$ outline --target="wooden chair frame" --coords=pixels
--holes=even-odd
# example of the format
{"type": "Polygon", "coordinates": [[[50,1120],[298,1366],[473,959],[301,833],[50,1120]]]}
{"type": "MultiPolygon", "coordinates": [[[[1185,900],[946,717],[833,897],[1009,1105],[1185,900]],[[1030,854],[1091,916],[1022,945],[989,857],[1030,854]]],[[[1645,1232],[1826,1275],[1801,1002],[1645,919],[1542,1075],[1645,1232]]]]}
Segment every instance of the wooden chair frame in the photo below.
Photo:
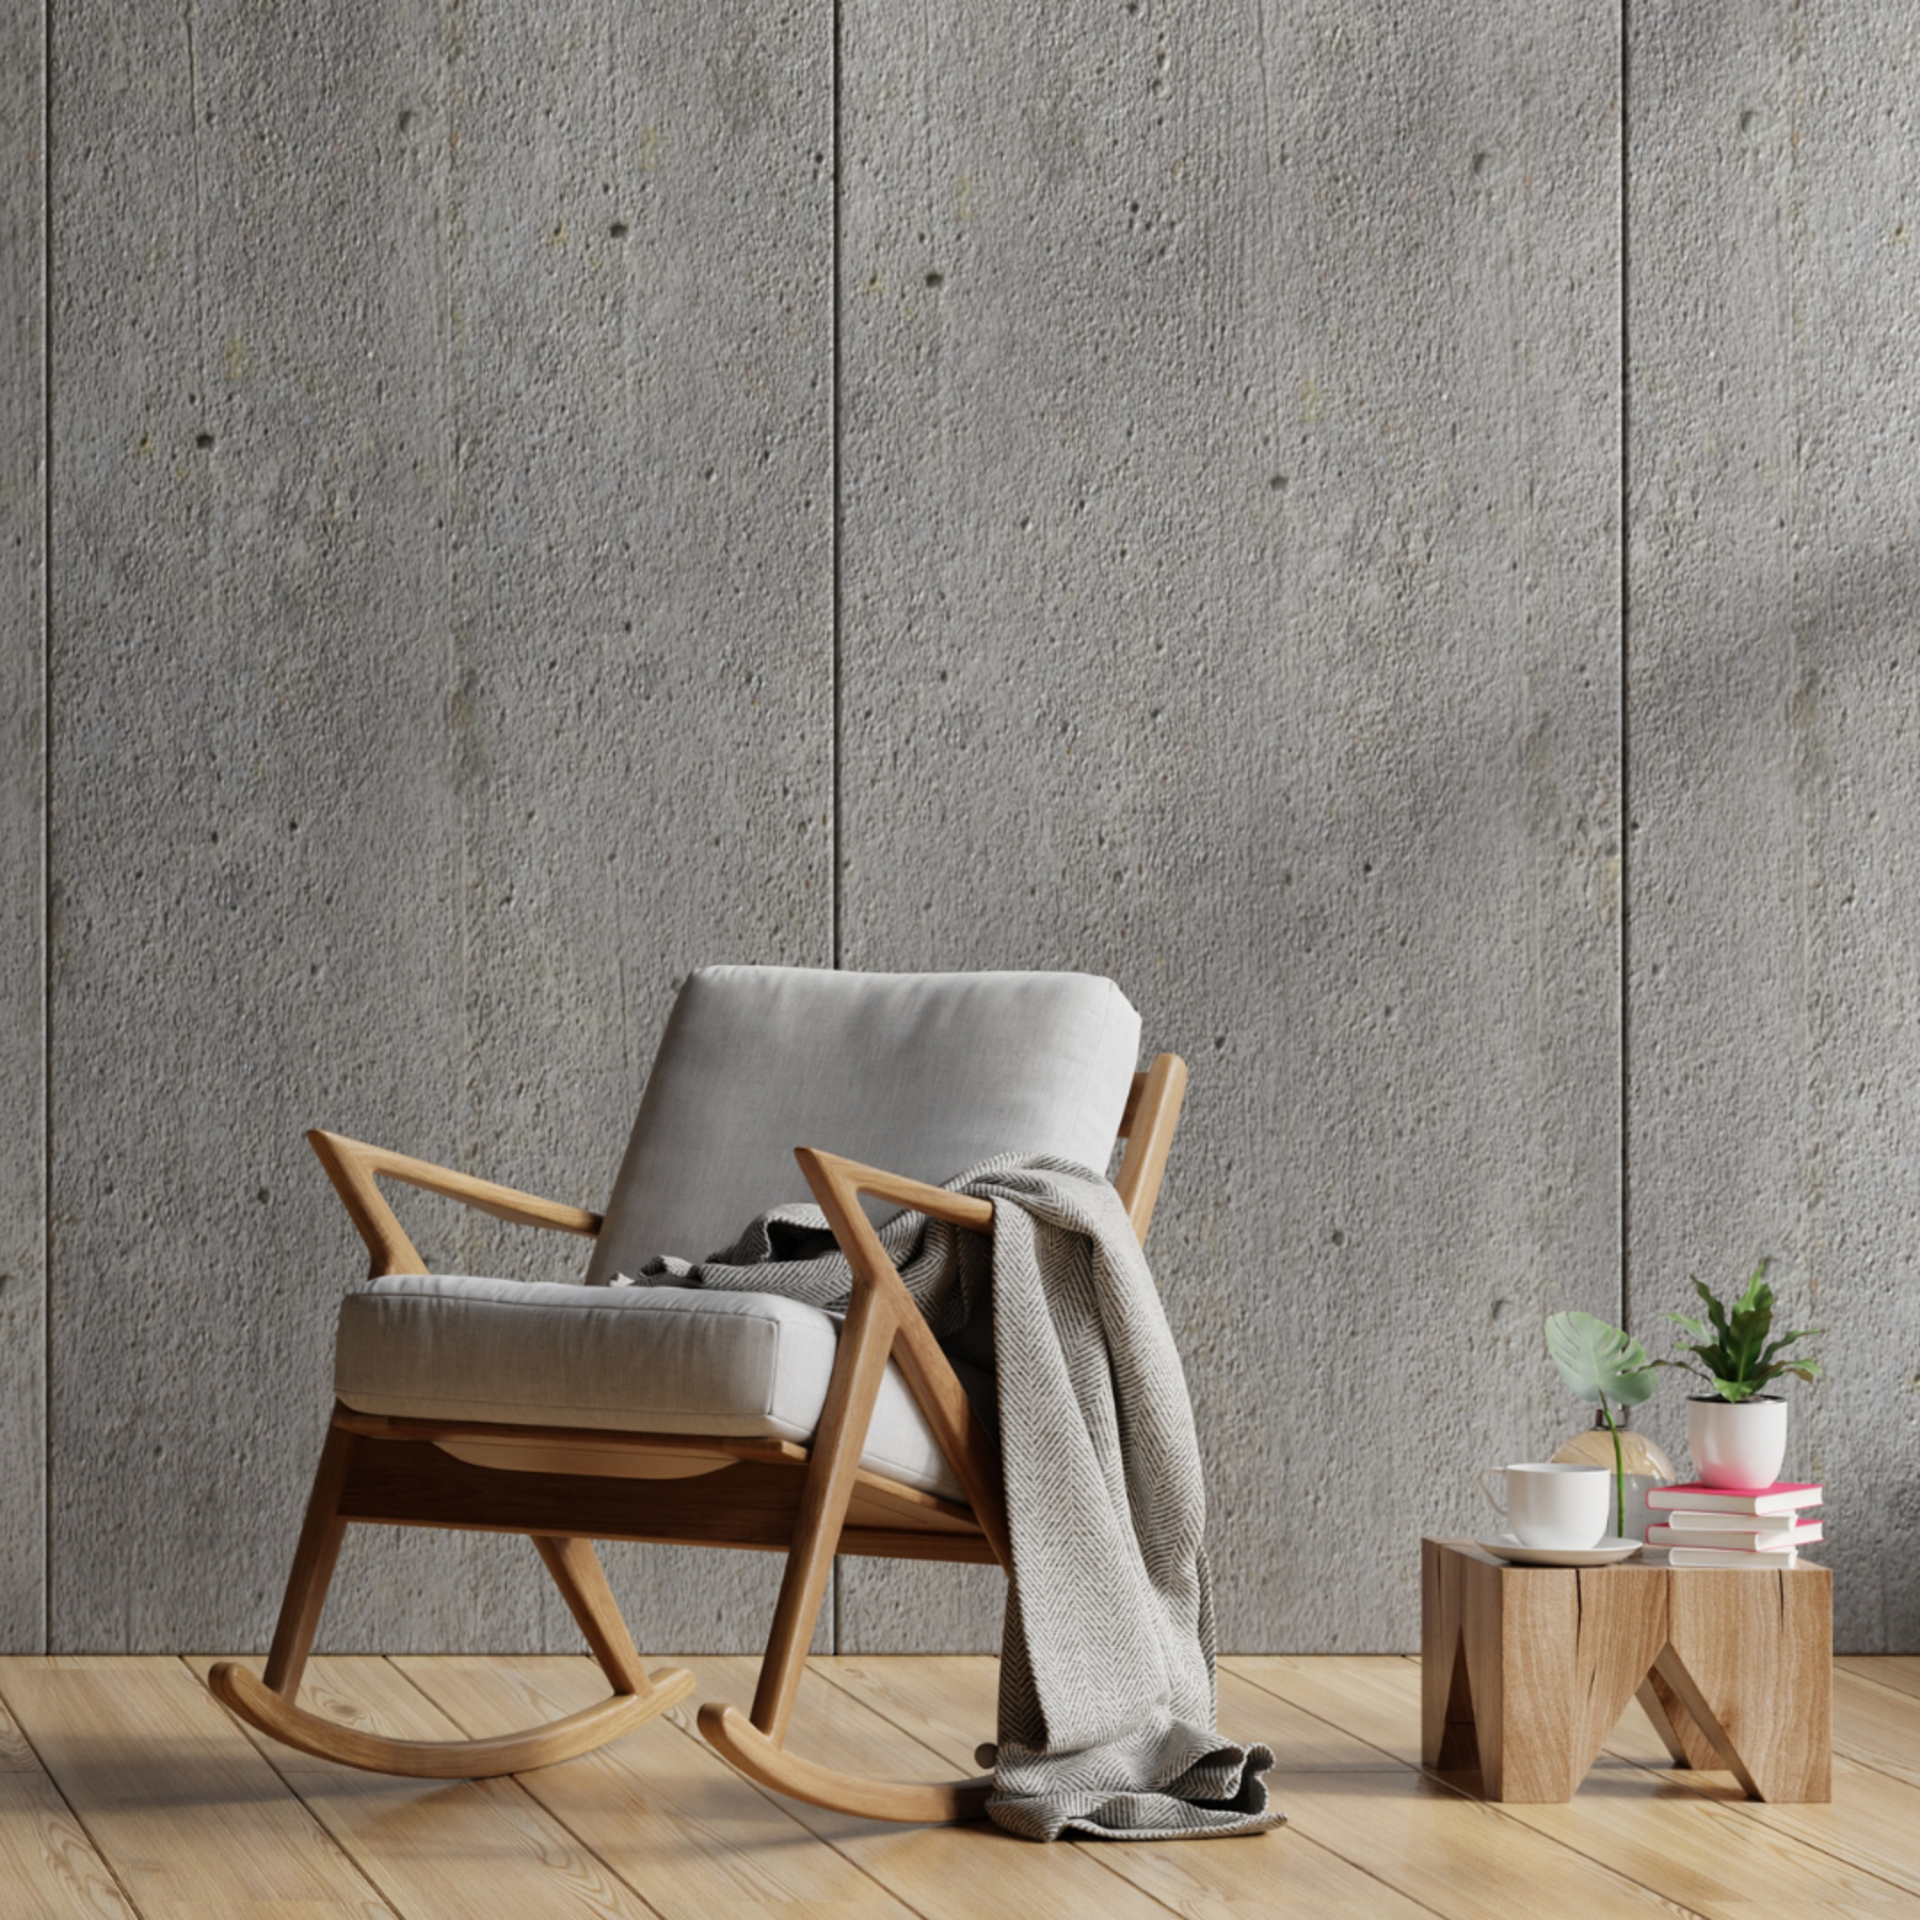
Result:
{"type": "MultiPolygon", "coordinates": [[[[387,1417],[336,1406],[312,1489],[263,1679],[233,1661],[212,1669],[211,1690],[248,1723],[293,1747],[356,1767],[428,1778],[482,1778],[550,1764],[593,1749],[689,1696],[695,1681],[684,1669],[647,1673],[591,1544],[597,1538],[785,1552],[787,1564],[750,1714],[717,1702],[699,1709],[700,1730],[738,1769],[766,1786],[814,1804],[870,1818],[945,1823],[981,1815],[992,1777],[925,1784],[872,1780],[818,1765],[786,1751],[785,1740],[830,1568],[836,1553],[1011,1565],[998,1441],[985,1429],[859,1204],[864,1194],[981,1232],[992,1230],[994,1205],[805,1147],[795,1156],[853,1270],[852,1296],[817,1431],[809,1447],[778,1439],[636,1433],[387,1417]],[[297,1692],[346,1527],[352,1522],[527,1533],[614,1689],[610,1699],[542,1726],[484,1740],[402,1741],[347,1727],[298,1706],[297,1692]],[[962,1506],[861,1467],[865,1438],[889,1359],[898,1366],[968,1498],[962,1506]]],[[[427,1271],[376,1183],[383,1177],[442,1194],[510,1222],[593,1237],[602,1217],[316,1129],[308,1137],[370,1252],[370,1277],[427,1271]]],[[[1185,1092],[1185,1063],[1166,1053],[1135,1078],[1118,1134],[1126,1146],[1116,1185],[1136,1234],[1144,1243],[1185,1092]]]]}

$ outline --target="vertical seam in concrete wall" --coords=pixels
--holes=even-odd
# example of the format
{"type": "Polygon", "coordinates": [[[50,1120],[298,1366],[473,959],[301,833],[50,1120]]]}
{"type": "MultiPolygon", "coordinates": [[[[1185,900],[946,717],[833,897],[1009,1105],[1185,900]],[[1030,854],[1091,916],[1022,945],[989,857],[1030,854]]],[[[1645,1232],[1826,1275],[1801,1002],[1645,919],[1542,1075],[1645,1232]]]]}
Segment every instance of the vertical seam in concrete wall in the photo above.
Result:
{"type": "Polygon", "coordinates": [[[1620,317],[1619,670],[1618,704],[1620,809],[1619,972],[1619,1282],[1621,1325],[1630,1330],[1632,1306],[1631,1279],[1631,897],[1632,855],[1630,655],[1631,625],[1631,421],[1632,385],[1630,296],[1631,130],[1630,99],[1631,0],[1621,0],[1619,54],[1620,89],[1619,180],[1620,317]]]}
{"type": "MultiPolygon", "coordinates": [[[[844,490],[843,485],[842,366],[843,362],[842,275],[843,210],[842,87],[843,18],[842,0],[833,0],[831,15],[831,60],[830,381],[831,545],[830,642],[831,698],[830,756],[831,966],[837,971],[842,963],[842,767],[843,675],[842,671],[844,490]]],[[[831,1569],[831,1651],[841,1651],[842,1592],[838,1557],[831,1569]]]]}
{"type": "Polygon", "coordinates": [[[831,331],[830,349],[831,495],[831,782],[830,877],[832,965],[837,970],[842,962],[842,720],[843,548],[844,504],[842,448],[842,260],[844,183],[842,165],[842,60],[843,29],[841,0],[834,0],[831,16],[831,168],[830,277],[831,331]]]}
{"type": "Polygon", "coordinates": [[[50,1478],[53,1337],[52,1286],[53,1266],[52,1179],[52,1011],[51,816],[52,812],[51,711],[54,612],[53,517],[54,454],[52,325],[54,305],[53,187],[51,150],[54,25],[54,0],[43,0],[41,60],[42,89],[40,139],[42,160],[41,251],[42,331],[41,343],[42,427],[41,547],[42,583],[40,778],[42,818],[40,892],[42,1018],[40,1096],[41,1173],[40,1177],[42,1356],[38,1474],[42,1535],[40,1651],[50,1650],[52,1547],[50,1478]]]}
{"type": "MultiPolygon", "coordinates": [[[[462,339],[461,274],[467,265],[459,140],[470,97],[463,83],[469,49],[450,10],[441,15],[441,79],[445,101],[445,136],[436,160],[443,186],[439,240],[444,275],[438,317],[442,332],[439,368],[448,495],[442,544],[446,617],[445,683],[440,696],[439,719],[445,743],[445,777],[452,797],[454,977],[457,999],[453,1023],[458,1049],[450,1139],[456,1165],[473,1166],[480,1160],[472,1004],[474,960],[472,894],[474,883],[473,819],[467,777],[467,756],[473,751],[483,690],[469,662],[476,652],[469,629],[464,541],[472,532],[467,516],[473,509],[463,497],[464,440],[469,424],[464,412],[464,381],[473,376],[474,342],[462,339]]],[[[470,1216],[457,1229],[463,1256],[477,1244],[478,1228],[470,1216]]]]}

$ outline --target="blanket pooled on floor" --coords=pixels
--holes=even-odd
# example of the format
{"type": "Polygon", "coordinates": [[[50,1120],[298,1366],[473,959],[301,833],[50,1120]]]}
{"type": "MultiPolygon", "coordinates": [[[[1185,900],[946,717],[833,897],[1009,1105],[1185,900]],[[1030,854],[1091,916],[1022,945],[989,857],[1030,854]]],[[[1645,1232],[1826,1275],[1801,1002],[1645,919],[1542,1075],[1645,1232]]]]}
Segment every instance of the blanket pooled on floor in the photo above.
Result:
{"type": "MultiPolygon", "coordinates": [[[[992,1200],[997,1210],[992,1239],[906,1212],[882,1227],[879,1237],[979,1407],[996,1391],[1013,1562],[1004,1624],[993,1820],[1019,1835],[1050,1840],[1068,1832],[1131,1840],[1258,1833],[1285,1818],[1268,1807],[1269,1748],[1231,1744],[1217,1734],[1213,1629],[1204,1541],[1205,1497],[1191,1407],[1177,1351],[1146,1260],[1114,1188],[1090,1170],[1059,1159],[1011,1157],[988,1162],[947,1183],[947,1190],[992,1200]]],[[[761,1215],[731,1247],[701,1262],[651,1260],[637,1282],[780,1294],[838,1312],[850,1302],[851,1271],[817,1207],[798,1203],[761,1215]]]]}

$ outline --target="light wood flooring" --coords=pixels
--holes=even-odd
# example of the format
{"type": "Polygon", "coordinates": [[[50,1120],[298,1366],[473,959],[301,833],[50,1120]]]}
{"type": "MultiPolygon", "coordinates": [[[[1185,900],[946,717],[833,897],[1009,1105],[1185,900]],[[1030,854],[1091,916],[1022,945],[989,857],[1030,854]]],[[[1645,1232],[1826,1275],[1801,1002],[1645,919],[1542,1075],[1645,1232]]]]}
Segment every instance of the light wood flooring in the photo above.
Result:
{"type": "MultiPolygon", "coordinates": [[[[1291,1824],[1264,1838],[1167,1845],[1030,1845],[989,1829],[893,1829],[774,1800],[741,1781],[699,1741],[684,1710],[593,1755],[514,1780],[451,1785],[371,1777],[255,1743],[201,1687],[208,1659],[0,1658],[0,1916],[75,1915],[477,1920],[866,1916],[1072,1920],[1077,1916],[1499,1916],[1567,1920],[1603,1915],[1778,1916],[1920,1914],[1920,1659],[1843,1659],[1835,1670],[1835,1798],[1832,1806],[1755,1806],[1740,1800],[1729,1776],[1675,1774],[1636,1705],[1572,1805],[1493,1808],[1418,1770],[1418,1666],[1399,1658],[1230,1658],[1221,1668],[1221,1723],[1233,1736],[1265,1739],[1280,1755],[1272,1789],[1291,1824]]],[[[796,1719],[795,1746],[837,1765],[923,1777],[961,1771],[993,1722],[995,1663],[978,1658],[842,1658],[814,1662],[796,1719]]],[[[585,1704],[603,1689],[584,1658],[318,1658],[307,1695],[344,1719],[424,1739],[500,1731],[585,1704]]],[[[751,1662],[694,1657],[699,1699],[752,1697],[751,1662]]]]}

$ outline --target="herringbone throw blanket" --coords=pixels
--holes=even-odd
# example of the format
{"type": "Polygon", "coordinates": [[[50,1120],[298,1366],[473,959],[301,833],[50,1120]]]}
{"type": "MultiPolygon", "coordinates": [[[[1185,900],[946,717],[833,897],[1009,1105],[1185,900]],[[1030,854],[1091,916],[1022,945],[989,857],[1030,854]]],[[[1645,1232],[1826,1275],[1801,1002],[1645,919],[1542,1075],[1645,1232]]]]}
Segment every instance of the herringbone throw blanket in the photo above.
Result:
{"type": "MultiPolygon", "coordinates": [[[[1206,1504],[1191,1408],[1178,1355],[1147,1263],[1114,1188],[1089,1170],[1051,1157],[988,1161],[947,1184],[949,1190],[991,1199],[998,1209],[992,1241],[907,1213],[880,1233],[912,1296],[958,1361],[993,1354],[1014,1566],[1004,1624],[993,1820],[1027,1838],[1054,1839],[1067,1832],[1130,1840],[1252,1834],[1283,1822],[1267,1805],[1268,1748],[1232,1745],[1215,1732],[1214,1641],[1203,1534],[1206,1504]]],[[[849,1303],[851,1274],[817,1207],[796,1204],[761,1216],[731,1248],[704,1262],[650,1261],[645,1281],[787,1295],[835,1312],[849,1303]]]]}

